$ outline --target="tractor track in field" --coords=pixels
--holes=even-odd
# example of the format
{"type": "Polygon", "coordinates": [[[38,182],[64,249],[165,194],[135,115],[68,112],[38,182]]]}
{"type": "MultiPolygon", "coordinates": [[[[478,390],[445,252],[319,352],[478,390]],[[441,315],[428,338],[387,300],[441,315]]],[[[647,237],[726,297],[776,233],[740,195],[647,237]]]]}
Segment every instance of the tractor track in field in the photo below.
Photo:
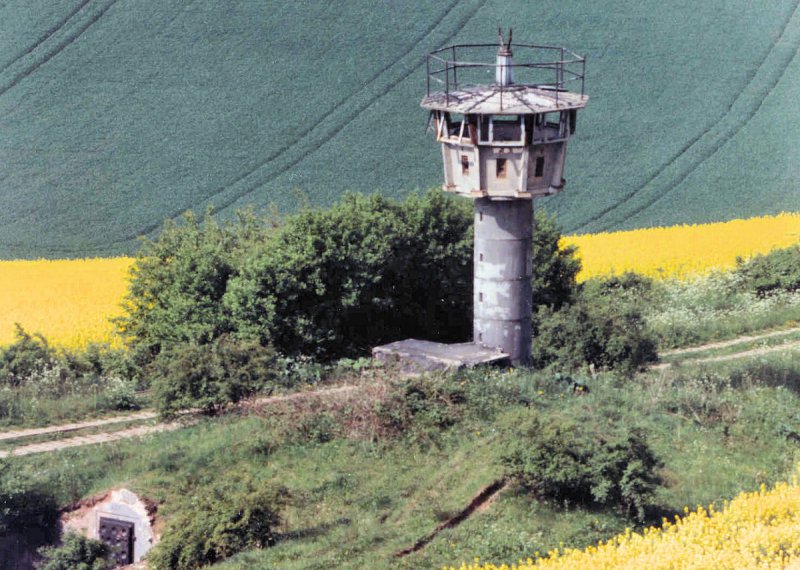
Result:
{"type": "MultiPolygon", "coordinates": [[[[215,190],[200,202],[207,203],[236,185],[245,181],[252,176],[258,177],[259,181],[236,193],[215,205],[215,211],[222,211],[243,197],[251,193],[263,184],[263,177],[269,178],[282,174],[307,157],[306,153],[301,152],[299,158],[294,159],[287,165],[265,175],[259,175],[259,171],[302,145],[310,149],[321,146],[331,136],[331,132],[339,132],[357,117],[360,112],[386,93],[380,93],[368,101],[368,104],[347,115],[344,120],[318,137],[319,141],[309,140],[312,135],[318,134],[318,124],[341,109],[409,55],[423,40],[437,29],[442,21],[449,16],[461,0],[452,0],[442,14],[435,19],[431,25],[409,43],[409,47],[367,79],[357,90],[353,91],[317,116],[308,120],[309,127],[299,132],[294,142],[272,153],[250,166],[231,181],[215,190]]],[[[161,222],[147,226],[135,235],[130,235],[111,242],[112,245],[124,243],[158,230],[164,223],[161,222]]],[[[165,218],[174,219],[196,204],[190,204],[168,213],[165,218]]],[[[400,82],[390,82],[392,87],[400,82]]]]}
{"type": "MultiPolygon", "coordinates": [[[[421,67],[421,62],[392,80],[372,97],[357,107],[344,117],[344,121],[339,122],[319,137],[320,141],[310,141],[306,146],[306,152],[302,152],[288,163],[269,173],[258,173],[261,169],[302,144],[319,129],[311,127],[300,134],[296,142],[270,155],[255,167],[240,175],[227,185],[219,188],[200,203],[210,203],[214,196],[218,196],[237,184],[252,176],[258,179],[255,183],[250,184],[243,191],[237,192],[218,203],[214,204],[215,211],[220,212],[229,207],[239,200],[257,190],[263,185],[265,179],[273,178],[283,174],[310,156],[342,131],[365,110],[374,104],[421,67]]],[[[367,85],[372,83],[407,56],[427,37],[436,30],[443,19],[450,15],[460,0],[455,0],[438,20],[422,33],[400,56],[377,72],[368,80],[367,85]]],[[[469,13],[454,24],[454,28],[442,42],[443,45],[451,41],[462,29],[483,7],[487,0],[479,0],[469,13]]],[[[125,243],[158,230],[164,223],[148,225],[135,235],[129,235],[102,245],[104,249],[109,245],[115,245],[125,243]]],[[[360,90],[350,94],[323,114],[320,119],[342,108],[361,92],[360,90]]],[[[189,206],[171,211],[165,218],[174,219],[186,211],[189,206]]]]}
{"type": "MultiPolygon", "coordinates": [[[[196,409],[180,413],[178,421],[164,422],[148,425],[139,425],[116,431],[96,433],[17,446],[9,450],[0,450],[0,459],[39,453],[54,452],[65,449],[112,442],[167,431],[171,431],[192,425],[198,421],[200,415],[196,409]]],[[[135,421],[145,421],[155,419],[157,414],[151,411],[143,411],[132,414],[77,423],[66,424],[21,430],[12,430],[0,433],[0,441],[22,440],[43,435],[59,435],[91,428],[135,421]]],[[[335,387],[276,396],[265,397],[241,402],[234,408],[239,410],[256,409],[278,403],[287,402],[318,396],[328,396],[356,390],[359,386],[348,384],[335,387]]]]}
{"type": "Polygon", "coordinates": [[[103,17],[119,0],[111,0],[111,2],[105,5],[100,11],[95,14],[86,22],[78,28],[77,32],[69,35],[61,41],[40,60],[32,64],[23,70],[16,74],[10,83],[0,89],[0,96],[2,96],[32,74],[38,69],[56,57],[76,41],[93,25],[103,17]]]}
{"type": "MultiPolygon", "coordinates": [[[[740,350],[726,354],[709,356],[659,363],[649,367],[653,370],[663,370],[674,364],[699,364],[719,362],[759,356],[784,351],[793,350],[800,347],[800,340],[790,340],[781,343],[769,346],[744,347],[740,350]]],[[[744,335],[732,339],[659,352],[659,356],[664,357],[690,355],[717,349],[722,349],[742,344],[750,345],[752,343],[800,333],[800,327],[752,335],[744,335]]]]}
{"type": "Polygon", "coordinates": [[[24,57],[31,53],[61,29],[79,12],[88,4],[92,1],[90,0],[84,0],[63,18],[51,27],[31,45],[0,68],[0,74],[9,67],[24,57]]]}
{"type": "Polygon", "coordinates": [[[654,370],[663,370],[675,364],[707,364],[761,356],[763,355],[794,350],[800,348],[800,341],[794,341],[772,346],[754,348],[743,351],[723,355],[703,357],[684,361],[659,363],[650,368],[654,370]]]}
{"type": "MultiPolygon", "coordinates": [[[[283,174],[318,151],[322,147],[326,145],[337,136],[363,112],[371,107],[378,101],[388,94],[399,84],[419,69],[424,64],[420,62],[412,67],[395,79],[391,81],[374,96],[358,107],[345,117],[345,121],[326,133],[321,143],[315,146],[306,154],[302,154],[288,164],[269,174],[268,178],[273,178],[283,174]]],[[[442,42],[443,46],[449,43],[478,12],[485,4],[487,0],[481,0],[471,12],[464,18],[456,23],[455,29],[442,42]]],[[[219,209],[220,211],[230,206],[238,200],[257,190],[264,182],[257,183],[239,196],[232,200],[226,200],[219,209]]],[[[438,25],[431,28],[425,37],[438,27],[438,25]]],[[[415,47],[421,42],[417,42],[415,47]]]]}
{"type": "Polygon", "coordinates": [[[749,75],[744,85],[717,120],[686,143],[661,166],[644,182],[628,193],[614,204],[606,207],[581,226],[585,226],[594,223],[601,224],[594,231],[608,231],[614,224],[623,223],[656,203],[684,181],[705,162],[715,155],[722,148],[742,129],[747,125],[761,108],[764,102],[784,76],[786,71],[800,49],[800,43],[796,43],[792,56],[780,64],[780,70],[776,78],[771,81],[766,91],[755,106],[746,114],[744,120],[734,125],[732,131],[719,133],[720,138],[706,151],[688,165],[663,191],[626,214],[620,219],[603,223],[601,219],[621,207],[652,184],[671,166],[677,162],[708,135],[712,134],[716,126],[730,115],[733,109],[755,82],[760,73],[786,34],[790,25],[797,15],[800,8],[800,0],[795,0],[792,10],[780,29],[777,37],[757,67],[749,75]]]}

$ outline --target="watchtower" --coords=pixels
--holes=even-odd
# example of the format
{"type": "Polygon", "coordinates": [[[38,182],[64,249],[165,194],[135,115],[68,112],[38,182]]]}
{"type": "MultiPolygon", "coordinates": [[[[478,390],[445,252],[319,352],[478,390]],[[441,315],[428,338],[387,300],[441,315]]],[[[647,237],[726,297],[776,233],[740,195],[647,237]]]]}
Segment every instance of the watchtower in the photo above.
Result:
{"type": "Polygon", "coordinates": [[[499,349],[517,363],[528,363],[531,355],[531,303],[533,198],[555,194],[564,189],[564,166],[568,139],[576,130],[578,110],[586,105],[588,98],[584,93],[585,59],[562,47],[520,44],[512,46],[512,30],[506,42],[501,28],[498,44],[468,44],[448,46],[428,54],[426,62],[426,95],[420,105],[430,111],[429,123],[441,145],[444,171],[444,190],[475,199],[474,300],[473,342],[484,347],[499,349]]]}

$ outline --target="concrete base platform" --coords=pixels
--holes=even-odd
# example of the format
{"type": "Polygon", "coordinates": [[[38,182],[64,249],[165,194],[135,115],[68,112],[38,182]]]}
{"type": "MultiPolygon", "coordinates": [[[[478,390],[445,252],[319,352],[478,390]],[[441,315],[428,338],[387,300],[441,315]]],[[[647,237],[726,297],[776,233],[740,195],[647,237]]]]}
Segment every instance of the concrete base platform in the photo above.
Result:
{"type": "Polygon", "coordinates": [[[467,343],[447,344],[415,339],[407,339],[373,348],[373,358],[382,362],[398,364],[404,372],[419,373],[440,370],[457,370],[482,365],[511,366],[510,356],[495,349],[486,348],[471,342],[467,343]]]}

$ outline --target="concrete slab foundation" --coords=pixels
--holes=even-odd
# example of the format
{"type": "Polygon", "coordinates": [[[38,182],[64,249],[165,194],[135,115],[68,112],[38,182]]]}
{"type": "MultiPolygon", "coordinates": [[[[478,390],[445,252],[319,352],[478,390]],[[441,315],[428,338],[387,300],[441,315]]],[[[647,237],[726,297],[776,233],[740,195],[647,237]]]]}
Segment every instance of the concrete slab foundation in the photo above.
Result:
{"type": "Polygon", "coordinates": [[[413,339],[407,339],[373,348],[372,355],[378,361],[397,364],[404,371],[410,373],[420,373],[439,370],[456,370],[484,365],[503,366],[511,366],[511,361],[509,355],[494,349],[483,347],[472,342],[465,343],[449,344],[413,339]]]}

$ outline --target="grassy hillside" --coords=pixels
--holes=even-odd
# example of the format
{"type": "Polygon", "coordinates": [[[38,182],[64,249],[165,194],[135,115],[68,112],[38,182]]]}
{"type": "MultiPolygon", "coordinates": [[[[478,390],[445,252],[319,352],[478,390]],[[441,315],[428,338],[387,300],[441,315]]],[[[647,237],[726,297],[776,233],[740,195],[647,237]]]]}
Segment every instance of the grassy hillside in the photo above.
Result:
{"type": "Polygon", "coordinates": [[[293,210],[303,201],[324,205],[348,189],[399,195],[440,183],[440,154],[424,130],[422,55],[452,42],[494,41],[497,26],[514,25],[516,41],[564,44],[588,57],[587,91],[592,97],[570,150],[567,193],[545,202],[570,232],[721,220],[797,209],[793,184],[797,177],[800,125],[796,96],[800,18],[797,0],[756,4],[743,0],[625,2],[453,0],[432,3],[351,1],[334,5],[309,0],[290,3],[114,0],[0,0],[0,204],[0,257],[98,255],[133,251],[136,236],[157,230],[164,218],[212,204],[225,212],[247,204],[293,210]]]}

